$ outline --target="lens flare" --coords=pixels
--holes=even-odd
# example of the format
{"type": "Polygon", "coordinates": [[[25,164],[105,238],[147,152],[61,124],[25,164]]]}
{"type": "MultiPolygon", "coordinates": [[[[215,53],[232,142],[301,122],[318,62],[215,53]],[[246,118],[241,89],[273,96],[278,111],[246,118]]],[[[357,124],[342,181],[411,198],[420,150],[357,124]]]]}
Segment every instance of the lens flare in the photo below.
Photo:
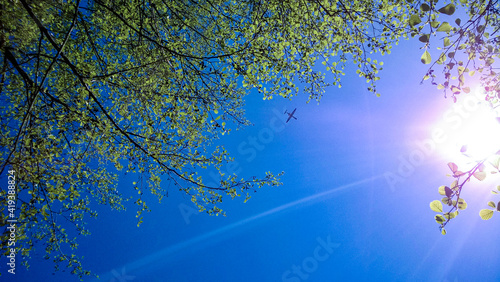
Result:
{"type": "Polygon", "coordinates": [[[462,143],[461,151],[475,160],[481,160],[496,152],[500,149],[500,124],[497,120],[497,117],[488,109],[485,111],[481,111],[472,116],[470,120],[459,134],[458,141],[462,143]]]}
{"type": "Polygon", "coordinates": [[[484,159],[500,150],[500,124],[498,115],[485,100],[485,95],[478,89],[460,99],[443,115],[443,119],[436,125],[446,132],[447,139],[445,143],[439,145],[439,150],[447,160],[455,162],[459,167],[464,166],[472,165],[476,162],[484,159]]]}

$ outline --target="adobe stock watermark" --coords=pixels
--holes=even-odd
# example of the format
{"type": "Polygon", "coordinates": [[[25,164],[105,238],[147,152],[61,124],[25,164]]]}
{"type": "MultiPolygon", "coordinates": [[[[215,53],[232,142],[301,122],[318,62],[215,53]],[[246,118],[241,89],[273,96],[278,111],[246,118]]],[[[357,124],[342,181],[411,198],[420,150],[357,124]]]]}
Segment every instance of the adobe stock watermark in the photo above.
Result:
{"type": "Polygon", "coordinates": [[[121,270],[121,272],[119,272],[115,269],[114,269],[110,272],[112,273],[114,277],[109,280],[109,282],[118,282],[133,281],[135,278],[135,276],[131,276],[127,274],[126,269],[124,266],[121,270]]]}
{"type": "Polygon", "coordinates": [[[17,219],[15,213],[16,212],[17,198],[16,179],[14,170],[9,170],[7,176],[8,189],[7,192],[7,221],[8,225],[6,229],[8,230],[8,235],[7,244],[8,248],[7,253],[8,253],[7,258],[8,273],[15,275],[16,265],[16,251],[17,225],[17,219]]]}
{"type": "Polygon", "coordinates": [[[341,245],[338,243],[332,243],[330,235],[327,235],[326,241],[319,237],[315,238],[318,244],[313,251],[311,256],[309,256],[303,259],[302,262],[297,265],[293,264],[290,269],[283,272],[282,277],[282,282],[298,282],[309,279],[312,273],[314,273],[319,267],[320,263],[327,260],[333,253],[335,248],[337,248],[341,245]]]}
{"type": "MultiPolygon", "coordinates": [[[[259,152],[264,150],[267,144],[271,143],[275,138],[275,136],[286,128],[287,122],[286,124],[287,117],[284,113],[285,108],[281,112],[275,108],[272,110],[274,115],[269,121],[268,126],[260,129],[257,135],[250,135],[237,146],[238,154],[241,156],[249,163],[256,159],[259,152]]],[[[186,224],[190,224],[190,217],[193,215],[198,215],[199,211],[194,204],[189,205],[182,203],[177,206],[186,224]]],[[[221,168],[220,173],[227,175],[240,174],[242,170],[241,164],[235,161],[227,164],[221,168]]],[[[211,186],[217,186],[220,181],[220,176],[219,172],[210,171],[209,175],[212,182],[206,183],[211,186]]]]}
{"type": "Polygon", "coordinates": [[[286,127],[286,122],[287,118],[284,114],[284,112],[280,112],[275,107],[272,112],[276,115],[270,119],[268,127],[264,127],[258,132],[257,136],[248,136],[246,141],[241,142],[238,147],[238,153],[243,156],[247,155],[246,160],[248,162],[252,162],[256,157],[258,152],[265,149],[265,145],[271,143],[274,139],[276,133],[283,131],[286,127]]]}
{"type": "Polygon", "coordinates": [[[394,193],[397,183],[403,183],[405,179],[413,175],[415,169],[422,165],[425,161],[428,158],[435,152],[437,145],[444,143],[449,139],[449,132],[446,130],[456,130],[462,126],[465,119],[469,118],[471,114],[477,111],[480,107],[481,100],[476,95],[466,95],[462,102],[454,105],[453,108],[445,112],[442,117],[446,125],[445,128],[438,127],[433,130],[431,137],[424,140],[418,140],[415,142],[416,148],[412,150],[409,154],[398,156],[399,164],[397,169],[392,171],[388,171],[384,173],[385,180],[394,193]]]}

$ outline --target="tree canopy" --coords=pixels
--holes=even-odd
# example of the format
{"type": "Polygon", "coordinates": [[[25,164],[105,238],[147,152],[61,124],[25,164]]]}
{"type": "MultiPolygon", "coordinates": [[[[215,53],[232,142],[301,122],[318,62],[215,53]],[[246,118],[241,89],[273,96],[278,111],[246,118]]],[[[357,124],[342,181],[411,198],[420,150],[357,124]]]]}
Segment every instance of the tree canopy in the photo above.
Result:
{"type": "MultiPolygon", "coordinates": [[[[457,89],[466,92],[463,76],[470,64],[456,62],[458,51],[468,52],[471,62],[480,61],[484,66],[473,64],[477,71],[482,70],[483,80],[495,86],[491,60],[498,54],[498,40],[489,29],[498,25],[495,1],[470,3],[406,2],[391,0],[315,1],[223,1],[219,0],[183,1],[92,0],[60,1],[2,0],[0,12],[0,44],[2,67],[0,80],[1,156],[1,174],[15,175],[16,200],[19,206],[16,245],[26,266],[32,249],[45,246],[46,258],[54,261],[57,270],[61,263],[81,278],[91,273],[83,269],[80,259],[76,254],[77,238],[70,238],[65,228],[74,228],[81,235],[89,234],[84,223],[89,216],[98,216],[92,207],[95,203],[108,205],[115,209],[123,209],[125,200],[117,184],[118,175],[125,172],[135,175],[139,224],[142,212],[149,209],[142,195],[149,191],[161,200],[168,192],[164,182],[174,183],[176,188],[190,197],[200,210],[214,215],[224,213],[217,205],[225,198],[246,195],[265,185],[278,186],[280,173],[266,172],[264,176],[244,179],[234,175],[223,175],[219,168],[232,160],[223,147],[217,146],[219,136],[249,124],[244,115],[244,96],[255,89],[267,100],[277,96],[291,98],[300,92],[319,102],[327,86],[340,86],[346,65],[356,65],[358,75],[367,81],[369,91],[378,95],[376,84],[383,63],[375,59],[389,52],[399,40],[418,35],[426,48],[421,62],[431,63],[429,47],[436,32],[444,32],[444,60],[441,55],[435,64],[445,65],[444,81],[438,86],[457,95],[457,89]],[[438,15],[452,15],[458,3],[469,13],[462,24],[452,28],[448,22],[437,22],[438,15]],[[220,182],[215,186],[209,186],[200,174],[210,167],[220,171],[220,182]],[[458,71],[458,82],[453,85],[451,71],[458,71]]],[[[10,199],[6,188],[0,193],[0,201],[5,207],[10,199]]],[[[433,64],[426,77],[438,85],[433,64]]],[[[2,252],[9,253],[7,241],[2,239],[2,252]]],[[[1,226],[9,225],[4,215],[1,226]]],[[[3,239],[10,234],[6,228],[3,239]]]]}

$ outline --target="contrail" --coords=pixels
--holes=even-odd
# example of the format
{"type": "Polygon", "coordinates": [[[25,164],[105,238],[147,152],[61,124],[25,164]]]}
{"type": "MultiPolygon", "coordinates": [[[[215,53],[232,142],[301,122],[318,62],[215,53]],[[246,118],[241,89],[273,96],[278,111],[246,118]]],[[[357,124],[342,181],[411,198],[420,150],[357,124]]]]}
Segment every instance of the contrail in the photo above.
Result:
{"type": "MultiPolygon", "coordinates": [[[[143,270],[152,266],[152,262],[159,261],[165,262],[165,257],[177,252],[190,246],[198,243],[220,234],[231,230],[261,218],[286,210],[303,203],[309,202],[321,197],[348,189],[374,180],[383,176],[384,175],[379,175],[351,183],[309,196],[303,198],[280,206],[242,220],[218,229],[168,247],[162,250],[125,265],[120,268],[126,270],[127,274],[139,269],[143,270]]],[[[95,279],[91,281],[108,281],[113,278],[112,272],[108,272],[108,273],[101,275],[99,280],[95,279]]],[[[119,277],[115,277],[117,281],[121,281],[119,277]]]]}

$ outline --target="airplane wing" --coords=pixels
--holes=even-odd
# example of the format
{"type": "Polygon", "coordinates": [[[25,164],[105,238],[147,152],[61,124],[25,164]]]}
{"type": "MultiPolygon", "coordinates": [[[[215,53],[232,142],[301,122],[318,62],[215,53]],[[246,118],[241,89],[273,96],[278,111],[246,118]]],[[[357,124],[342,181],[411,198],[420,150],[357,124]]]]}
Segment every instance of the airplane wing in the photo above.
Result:
{"type": "Polygon", "coordinates": [[[293,116],[293,115],[297,109],[298,108],[296,108],[292,111],[291,116],[293,116]]]}
{"type": "Polygon", "coordinates": [[[289,116],[286,122],[287,124],[288,122],[292,117],[292,115],[290,113],[289,116]]]}

